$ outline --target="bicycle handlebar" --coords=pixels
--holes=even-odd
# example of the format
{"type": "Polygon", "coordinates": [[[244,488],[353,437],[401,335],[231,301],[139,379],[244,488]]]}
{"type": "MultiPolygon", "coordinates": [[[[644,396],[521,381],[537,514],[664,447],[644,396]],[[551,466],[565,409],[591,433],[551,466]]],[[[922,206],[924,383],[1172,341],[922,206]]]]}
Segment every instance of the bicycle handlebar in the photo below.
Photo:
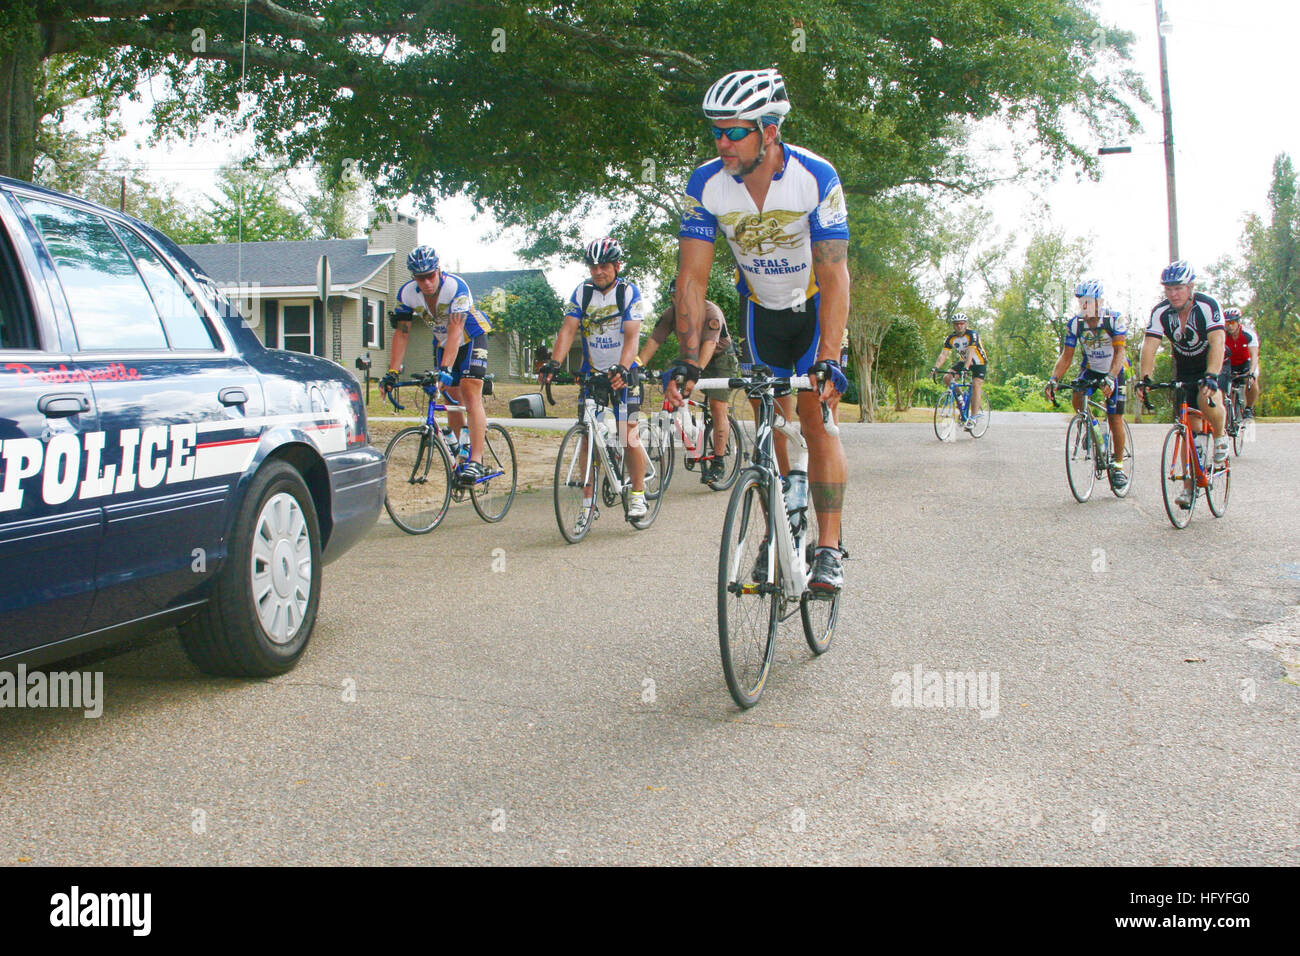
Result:
{"type": "MultiPolygon", "coordinates": [[[[1148,390],[1168,390],[1181,389],[1190,386],[1199,386],[1199,382],[1170,381],[1161,383],[1149,382],[1148,383],[1140,382],[1136,383],[1137,388],[1148,390]]],[[[1214,401],[1214,395],[1218,389],[1209,392],[1208,401],[1209,407],[1213,408],[1217,406],[1214,401]]],[[[1151,409],[1150,403],[1144,403],[1146,408],[1151,409]]]]}

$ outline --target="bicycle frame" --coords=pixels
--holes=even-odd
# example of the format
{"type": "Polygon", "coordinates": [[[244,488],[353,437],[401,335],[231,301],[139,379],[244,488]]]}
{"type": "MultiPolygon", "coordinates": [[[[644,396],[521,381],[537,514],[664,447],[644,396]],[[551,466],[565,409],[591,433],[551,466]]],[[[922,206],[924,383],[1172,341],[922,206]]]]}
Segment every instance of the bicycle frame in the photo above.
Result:
{"type": "MultiPolygon", "coordinates": [[[[764,586],[773,588],[778,566],[784,573],[779,576],[783,584],[783,598],[797,603],[806,589],[809,576],[804,549],[796,546],[786,510],[785,496],[774,448],[774,435],[778,430],[787,437],[792,469],[806,470],[807,446],[800,429],[777,412],[772,389],[764,385],[749,394],[759,402],[753,458],[747,467],[764,472],[768,489],[768,580],[764,586]]],[[[702,379],[695,384],[697,389],[731,387],[729,379],[702,379]]],[[[789,379],[791,389],[809,389],[815,387],[806,375],[789,379]]],[[[834,424],[827,421],[827,429],[837,433],[834,424]]],[[[739,567],[732,569],[732,578],[739,576],[739,567]]]]}
{"type": "MultiPolygon", "coordinates": [[[[396,410],[401,411],[406,407],[400,404],[396,397],[397,389],[409,385],[413,385],[422,389],[429,399],[424,425],[430,430],[431,437],[442,445],[454,463],[456,456],[452,454],[442,433],[442,429],[437,419],[437,412],[457,411],[467,416],[466,407],[462,404],[448,404],[438,401],[443,388],[436,379],[430,384],[427,375],[425,379],[416,379],[396,383],[386,397],[396,410]]],[[[474,482],[478,484],[503,476],[504,472],[499,469],[485,474],[474,482]]],[[[453,489],[453,496],[464,490],[466,486],[462,486],[453,489]]]]}
{"type": "Polygon", "coordinates": [[[1176,426],[1179,430],[1179,436],[1177,440],[1176,456],[1181,456],[1184,468],[1184,482],[1189,474],[1193,476],[1196,487],[1205,488],[1209,486],[1209,476],[1203,468],[1198,456],[1192,453],[1195,434],[1213,435],[1211,426],[1199,409],[1193,408],[1184,402],[1181,406],[1176,426]],[[1191,417],[1195,415],[1195,428],[1191,417]]]}

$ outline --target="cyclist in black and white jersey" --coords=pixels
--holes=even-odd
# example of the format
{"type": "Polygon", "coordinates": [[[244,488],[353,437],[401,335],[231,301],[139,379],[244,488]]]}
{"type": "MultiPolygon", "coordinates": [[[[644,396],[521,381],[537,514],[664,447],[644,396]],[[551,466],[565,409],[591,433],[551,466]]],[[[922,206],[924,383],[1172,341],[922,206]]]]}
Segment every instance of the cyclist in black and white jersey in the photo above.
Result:
{"type": "MultiPolygon", "coordinates": [[[[1174,398],[1176,407],[1184,403],[1199,410],[1211,427],[1214,438],[1214,462],[1219,465],[1228,457],[1228,440],[1225,434],[1225,411],[1221,400],[1209,405],[1210,399],[1219,389],[1218,374],[1225,355],[1225,326],[1221,309],[1217,300],[1194,289],[1195,271],[1186,261],[1178,260],[1166,267],[1160,276],[1166,297],[1152,311],[1146,332],[1141,358],[1141,380],[1138,385],[1139,395],[1145,400],[1151,371],[1162,339],[1169,339],[1173,355],[1175,379],[1190,384],[1174,398]]],[[[1190,507],[1193,492],[1189,482],[1175,501],[1181,508],[1190,507]]]]}
{"type": "MultiPolygon", "coordinates": [[[[699,378],[699,341],[705,317],[704,298],[719,231],[727,238],[746,283],[742,322],[736,333],[745,338],[749,361],[767,366],[778,376],[809,375],[825,380],[820,391],[800,392],[795,404],[808,449],[809,489],[818,520],[819,536],[809,587],[829,594],[841,590],[843,579],[840,531],[847,465],[841,442],[822,423],[822,403],[848,386],[838,358],[849,307],[847,210],[840,178],[831,164],[811,151],[782,142],[779,127],[791,108],[782,76],[775,70],[736,71],[721,78],[707,91],[702,108],[712,127],[718,158],[696,169],[688,181],[679,234],[679,277],[675,304],[681,360],[672,370],[689,385],[699,378]]],[[[773,442],[783,473],[790,469],[783,437],[773,442]]],[[[679,399],[674,381],[664,395],[671,402],[679,399]]],[[[783,399],[785,416],[789,417],[789,399],[783,399]]]]}

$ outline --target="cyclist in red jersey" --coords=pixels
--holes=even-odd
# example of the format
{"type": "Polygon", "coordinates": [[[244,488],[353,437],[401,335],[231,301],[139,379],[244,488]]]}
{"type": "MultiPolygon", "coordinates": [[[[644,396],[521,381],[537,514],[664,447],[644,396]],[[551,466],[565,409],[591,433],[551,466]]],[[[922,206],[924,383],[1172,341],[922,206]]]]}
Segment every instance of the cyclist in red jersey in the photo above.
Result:
{"type": "Polygon", "coordinates": [[[1219,377],[1221,391],[1226,395],[1233,377],[1244,374],[1250,375],[1246,385],[1246,406],[1242,418],[1254,417],[1254,407],[1259,395],[1258,375],[1259,371],[1259,334],[1243,325],[1241,309],[1229,308],[1224,310],[1225,335],[1225,358],[1219,377]]]}

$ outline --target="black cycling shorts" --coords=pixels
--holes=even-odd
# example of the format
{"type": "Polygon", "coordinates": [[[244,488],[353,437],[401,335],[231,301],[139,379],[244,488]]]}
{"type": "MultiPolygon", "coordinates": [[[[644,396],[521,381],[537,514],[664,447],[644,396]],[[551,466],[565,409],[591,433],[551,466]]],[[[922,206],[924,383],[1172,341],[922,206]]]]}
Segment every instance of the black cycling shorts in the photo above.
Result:
{"type": "MultiPolygon", "coordinates": [[[[818,319],[819,294],[805,301],[802,308],[792,308],[780,310],[769,309],[749,299],[743,299],[741,303],[741,325],[745,338],[745,359],[748,364],[768,366],[777,377],[806,374],[815,363],[820,339],[820,327],[818,319]]],[[[789,388],[777,388],[775,395],[789,394],[789,388]]]]}

